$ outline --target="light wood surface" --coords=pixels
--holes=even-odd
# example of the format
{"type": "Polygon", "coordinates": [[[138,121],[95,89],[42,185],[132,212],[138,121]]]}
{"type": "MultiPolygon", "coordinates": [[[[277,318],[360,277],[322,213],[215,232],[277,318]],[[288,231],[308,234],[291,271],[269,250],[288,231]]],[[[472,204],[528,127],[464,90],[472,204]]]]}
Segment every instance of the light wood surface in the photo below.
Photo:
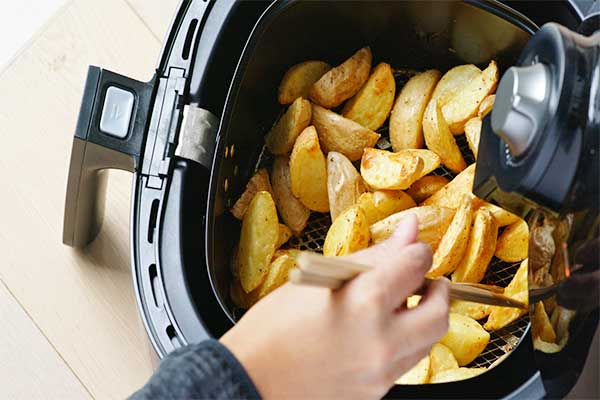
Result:
{"type": "Polygon", "coordinates": [[[63,210],[67,171],[73,134],[88,65],[93,64],[142,80],[149,80],[158,59],[162,37],[174,13],[176,1],[142,0],[73,0],[61,9],[9,66],[0,73],[0,140],[3,146],[0,161],[1,194],[0,201],[0,319],[4,327],[14,327],[13,331],[0,335],[0,398],[85,398],[91,396],[100,399],[126,397],[145,382],[152,372],[150,349],[139,318],[132,285],[129,261],[129,215],[131,176],[126,173],[111,173],[104,224],[98,239],[82,252],[61,245],[63,210]]]}

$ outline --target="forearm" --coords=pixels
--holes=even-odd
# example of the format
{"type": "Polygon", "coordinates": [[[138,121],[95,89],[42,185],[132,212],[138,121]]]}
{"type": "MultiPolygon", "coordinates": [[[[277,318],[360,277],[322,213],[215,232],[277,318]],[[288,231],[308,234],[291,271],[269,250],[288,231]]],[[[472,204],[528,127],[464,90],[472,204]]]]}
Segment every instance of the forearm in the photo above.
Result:
{"type": "Polygon", "coordinates": [[[130,397],[135,400],[146,399],[251,399],[260,397],[255,387],[242,366],[226,347],[215,340],[208,340],[197,344],[187,346],[177,350],[162,361],[158,369],[144,387],[130,397]]]}

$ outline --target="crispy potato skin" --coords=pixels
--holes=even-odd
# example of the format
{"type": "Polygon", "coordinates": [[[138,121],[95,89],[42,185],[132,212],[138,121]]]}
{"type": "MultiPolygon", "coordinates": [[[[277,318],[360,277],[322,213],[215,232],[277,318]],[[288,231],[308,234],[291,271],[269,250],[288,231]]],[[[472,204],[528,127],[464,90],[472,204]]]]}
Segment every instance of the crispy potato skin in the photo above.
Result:
{"type": "Polygon", "coordinates": [[[240,284],[246,293],[248,293],[257,288],[263,281],[268,271],[268,267],[274,254],[279,236],[279,224],[275,204],[269,192],[261,191],[254,196],[242,221],[242,226],[238,254],[240,284]]]}
{"type": "Polygon", "coordinates": [[[529,229],[527,223],[521,219],[519,221],[507,226],[498,238],[496,246],[495,256],[505,262],[516,262],[524,260],[528,256],[529,229]]]}
{"type": "Polygon", "coordinates": [[[372,54],[369,46],[359,50],[351,57],[338,66],[330,70],[326,73],[316,82],[312,86],[309,91],[309,97],[311,101],[326,108],[333,108],[339,105],[356,94],[367,80],[370,72],[372,60],[372,54]]]}
{"type": "Polygon", "coordinates": [[[389,115],[393,104],[395,92],[395,80],[390,65],[386,63],[381,63],[376,66],[368,80],[358,93],[345,104],[342,113],[343,116],[356,122],[365,127],[374,131],[381,127],[389,115]]]}
{"type": "Polygon", "coordinates": [[[368,221],[369,225],[371,225],[393,214],[416,206],[416,204],[412,198],[402,191],[390,191],[383,190],[379,191],[363,193],[359,198],[357,203],[364,211],[368,221]]]}
{"type": "Polygon", "coordinates": [[[445,336],[440,339],[440,343],[444,345],[450,349],[454,355],[460,367],[468,364],[474,360],[483,350],[487,345],[490,339],[489,333],[481,327],[479,323],[471,318],[460,314],[449,313],[449,328],[445,336]]]}
{"type": "Polygon", "coordinates": [[[255,194],[260,191],[266,191],[272,193],[273,191],[270,182],[268,173],[265,168],[261,168],[251,177],[246,186],[245,190],[233,206],[230,211],[238,219],[241,221],[247,209],[255,194]]]}
{"type": "Polygon", "coordinates": [[[477,114],[481,102],[491,93],[495,90],[499,77],[499,72],[496,63],[492,60],[486,69],[479,75],[466,84],[461,91],[446,101],[442,106],[443,117],[448,125],[452,133],[457,134],[464,132],[464,126],[466,122],[477,114]]]}
{"type": "Polygon", "coordinates": [[[311,87],[318,80],[327,72],[331,69],[331,66],[323,61],[310,60],[295,65],[288,69],[283,78],[278,89],[278,102],[283,105],[293,103],[297,98],[302,97],[307,98],[311,87]]]}
{"type": "Polygon", "coordinates": [[[422,176],[424,164],[423,159],[416,155],[407,152],[393,153],[388,151],[371,148],[366,148],[361,159],[361,174],[365,182],[373,189],[396,190],[400,190],[407,189],[413,183],[422,176]]]}
{"type": "Polygon", "coordinates": [[[482,119],[492,110],[494,102],[495,102],[495,94],[491,94],[491,95],[486,96],[482,102],[481,103],[478,109],[478,116],[481,120],[482,119]]]}
{"type": "Polygon", "coordinates": [[[480,117],[474,117],[467,121],[464,128],[465,132],[466,140],[467,138],[468,145],[476,159],[478,154],[478,149],[482,124],[482,121],[480,117]]]}
{"type": "Polygon", "coordinates": [[[333,222],[327,234],[323,247],[323,254],[326,256],[339,256],[352,253],[358,250],[365,248],[369,245],[370,238],[368,222],[363,210],[359,206],[354,206],[347,209],[338,216],[333,222]]]}
{"type": "Polygon", "coordinates": [[[473,217],[473,211],[472,202],[466,195],[463,199],[462,204],[456,212],[447,230],[444,234],[437,249],[434,254],[432,264],[429,271],[427,272],[426,277],[431,278],[441,277],[452,272],[456,269],[464,254],[468,245],[473,217]]]}
{"type": "Polygon", "coordinates": [[[458,146],[445,120],[437,100],[430,100],[423,118],[423,131],[426,144],[428,148],[436,153],[440,156],[442,163],[452,171],[458,173],[466,168],[466,164],[458,146]]]}
{"type": "Polygon", "coordinates": [[[301,203],[293,194],[291,190],[291,184],[289,164],[289,158],[286,156],[277,156],[274,161],[271,176],[273,196],[278,210],[284,222],[290,229],[294,235],[299,236],[307,224],[310,214],[310,210],[301,203]]]}
{"type": "Polygon", "coordinates": [[[481,71],[479,68],[472,64],[464,64],[452,68],[446,72],[438,82],[432,95],[430,100],[442,100],[442,103],[448,99],[453,97],[458,93],[474,78],[480,75],[481,71]]]}
{"type": "Polygon", "coordinates": [[[290,174],[291,188],[293,195],[299,199],[306,207],[314,211],[325,212],[329,212],[329,205],[327,189],[327,175],[326,160],[320,148],[316,130],[313,126],[308,126],[300,135],[296,141],[290,157],[290,174]]]}
{"type": "Polygon", "coordinates": [[[449,181],[448,179],[442,176],[428,175],[421,178],[411,185],[407,192],[414,200],[417,204],[422,202],[434,194],[446,185],[449,181]]]}
{"type": "Polygon", "coordinates": [[[482,201],[481,202],[480,208],[483,208],[487,210],[491,213],[499,227],[506,226],[517,222],[520,218],[516,215],[493,204],[482,201]]]}
{"type": "Polygon", "coordinates": [[[360,159],[365,148],[373,147],[379,139],[380,135],[349,119],[317,105],[313,105],[312,122],[317,131],[323,151],[327,153],[334,151],[342,154],[352,161],[360,159]]]}
{"type": "Polygon", "coordinates": [[[553,327],[547,314],[545,310],[543,302],[539,302],[535,304],[531,324],[532,336],[535,338],[539,338],[546,342],[552,343],[556,341],[557,337],[553,327]]]}
{"type": "Polygon", "coordinates": [[[415,149],[422,148],[424,143],[422,126],[423,116],[425,109],[437,83],[441,75],[438,70],[429,70],[416,75],[409,80],[402,89],[392,108],[389,125],[390,139],[394,151],[398,151],[404,149],[415,149]]]}
{"type": "Polygon", "coordinates": [[[393,232],[399,222],[410,213],[414,213],[417,218],[419,231],[417,239],[429,244],[433,250],[437,249],[438,245],[451,222],[454,214],[454,210],[448,208],[435,206],[425,206],[407,209],[392,215],[374,224],[370,228],[371,238],[374,243],[380,242],[388,238],[393,232]]]}
{"type": "Polygon", "coordinates": [[[459,381],[469,379],[479,375],[486,372],[487,368],[472,368],[460,367],[462,368],[451,369],[445,370],[431,377],[430,383],[442,383],[459,381]]]}
{"type": "Polygon", "coordinates": [[[439,156],[434,152],[429,150],[423,149],[404,149],[395,153],[398,154],[408,154],[414,156],[420,157],[423,161],[423,169],[421,172],[421,178],[428,174],[432,172],[440,166],[441,160],[439,156]]]}
{"type": "Polygon", "coordinates": [[[442,344],[437,343],[432,346],[429,354],[431,362],[431,376],[438,374],[443,371],[450,369],[454,369],[458,368],[458,363],[451,350],[442,344]]]}
{"type": "Polygon", "coordinates": [[[279,224],[279,228],[278,239],[276,246],[276,248],[279,248],[289,240],[292,235],[290,228],[283,224],[279,224]]]}
{"type": "MultiPolygon", "coordinates": [[[[504,295],[528,304],[528,264],[527,259],[522,262],[513,278],[504,291],[504,295]]],[[[524,315],[528,311],[515,308],[492,306],[492,309],[487,321],[484,325],[485,330],[493,331],[500,329],[524,315]]]]}
{"type": "Polygon", "coordinates": [[[331,219],[335,220],[340,213],[349,207],[357,203],[359,198],[366,190],[361,176],[353,165],[345,156],[340,153],[330,151],[327,155],[327,171],[328,175],[327,180],[328,194],[331,219]]]}
{"type": "Polygon", "coordinates": [[[483,279],[489,263],[493,256],[496,245],[496,241],[498,229],[495,220],[487,210],[478,209],[473,218],[473,225],[470,234],[468,244],[463,257],[452,275],[452,281],[463,282],[478,283],[483,279]]]}
{"type": "Polygon", "coordinates": [[[268,133],[265,138],[266,146],[273,154],[280,155],[288,154],[292,149],[295,142],[299,134],[310,124],[312,112],[312,108],[310,102],[302,98],[297,98],[283,115],[268,133]]]}
{"type": "Polygon", "coordinates": [[[450,303],[450,312],[461,314],[471,318],[475,320],[479,320],[484,318],[488,316],[491,312],[491,306],[483,304],[457,300],[452,300],[450,303]]]}
{"type": "Polygon", "coordinates": [[[287,254],[281,254],[272,261],[269,267],[269,271],[263,283],[258,287],[258,298],[261,299],[288,281],[288,274],[290,270],[297,267],[295,258],[287,254]]]}
{"type": "Polygon", "coordinates": [[[428,383],[431,373],[431,361],[429,355],[427,355],[408,371],[399,378],[395,383],[401,385],[411,385],[424,384],[428,383]]]}

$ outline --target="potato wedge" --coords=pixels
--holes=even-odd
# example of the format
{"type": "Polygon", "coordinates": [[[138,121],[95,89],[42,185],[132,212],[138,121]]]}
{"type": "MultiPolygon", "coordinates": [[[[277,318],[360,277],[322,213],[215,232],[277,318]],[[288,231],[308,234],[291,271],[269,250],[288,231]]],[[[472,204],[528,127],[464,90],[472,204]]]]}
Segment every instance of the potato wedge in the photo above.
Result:
{"type": "Polygon", "coordinates": [[[546,312],[542,301],[535,304],[532,318],[531,323],[531,328],[533,338],[539,337],[543,341],[552,343],[556,342],[557,336],[546,312]]]}
{"type": "Polygon", "coordinates": [[[288,156],[276,156],[273,163],[271,176],[273,195],[278,210],[284,222],[290,229],[294,235],[299,236],[307,224],[310,214],[310,210],[301,203],[293,194],[291,190],[291,184],[289,162],[288,156]]]}
{"type": "Polygon", "coordinates": [[[466,168],[466,164],[459,148],[444,118],[440,107],[436,100],[430,100],[423,118],[423,131],[425,142],[428,148],[440,156],[442,163],[452,171],[458,173],[466,168]]]}
{"type": "Polygon", "coordinates": [[[424,167],[424,163],[422,158],[413,154],[405,152],[397,153],[371,148],[365,148],[361,161],[361,174],[365,182],[373,189],[401,190],[406,189],[413,183],[422,176],[422,172],[424,167]]]}
{"type": "Polygon", "coordinates": [[[432,376],[429,383],[444,383],[451,382],[460,381],[472,378],[486,372],[487,369],[479,367],[472,368],[460,367],[462,368],[450,369],[446,370],[432,376]]]}
{"type": "Polygon", "coordinates": [[[460,207],[456,212],[450,224],[433,255],[432,265],[426,275],[429,278],[435,278],[443,276],[453,272],[457,268],[465,253],[470,235],[472,221],[473,219],[473,209],[472,202],[469,198],[465,196],[460,207]]]}
{"type": "Polygon", "coordinates": [[[369,244],[370,238],[368,222],[363,210],[358,206],[354,206],[347,209],[338,216],[333,222],[326,236],[323,248],[323,254],[326,256],[339,256],[351,253],[361,249],[366,248],[369,244]]]}
{"type": "Polygon", "coordinates": [[[327,175],[326,160],[321,150],[316,129],[312,126],[308,126],[300,135],[297,139],[292,151],[289,164],[291,188],[293,195],[299,199],[308,209],[321,212],[325,212],[329,211],[329,205],[327,189],[327,175]]]}
{"type": "Polygon", "coordinates": [[[479,116],[469,119],[465,125],[465,134],[467,141],[469,147],[476,159],[477,159],[478,150],[480,135],[482,125],[482,121],[479,116]]]}
{"type": "Polygon", "coordinates": [[[431,365],[431,375],[433,376],[443,371],[450,369],[455,369],[459,368],[458,363],[452,352],[449,348],[442,344],[437,343],[432,346],[429,354],[431,365]]]}
{"type": "Polygon", "coordinates": [[[394,214],[374,224],[370,228],[371,238],[374,243],[380,242],[388,238],[393,232],[397,224],[410,213],[414,213],[417,216],[419,233],[417,239],[429,244],[434,252],[451,222],[454,214],[454,210],[447,208],[435,206],[425,206],[412,208],[394,214]]]}
{"type": "Polygon", "coordinates": [[[412,77],[403,87],[394,104],[390,117],[389,126],[390,140],[394,151],[398,151],[403,149],[422,148],[424,143],[422,123],[423,119],[423,114],[435,87],[441,75],[439,71],[435,70],[429,70],[412,77]]]}
{"type": "MultiPolygon", "coordinates": [[[[528,305],[528,263],[526,258],[521,264],[511,281],[504,291],[504,295],[505,295],[528,305]]],[[[492,306],[492,310],[484,326],[486,330],[492,331],[500,329],[521,317],[528,311],[515,308],[492,306]]]]}
{"type": "Polygon", "coordinates": [[[447,333],[440,339],[440,343],[444,345],[450,349],[454,355],[457,361],[459,366],[464,366],[472,362],[483,350],[487,345],[490,339],[490,334],[485,330],[481,326],[478,322],[473,319],[463,315],[454,313],[449,313],[449,327],[447,333]]]}
{"type": "Polygon", "coordinates": [[[258,287],[258,298],[261,299],[288,281],[288,274],[290,270],[297,267],[295,259],[287,254],[282,254],[271,262],[268,273],[263,283],[258,287]]]}
{"type": "Polygon", "coordinates": [[[279,226],[276,207],[274,202],[269,192],[261,191],[254,196],[242,221],[238,255],[240,283],[245,292],[248,293],[257,288],[263,281],[268,271],[268,267],[275,251],[279,235],[279,226]]]}
{"type": "Polygon", "coordinates": [[[500,207],[490,203],[481,200],[480,208],[486,209],[491,213],[499,227],[506,226],[518,222],[520,218],[516,215],[500,207]]]}
{"type": "Polygon", "coordinates": [[[278,240],[275,248],[279,248],[289,240],[292,235],[290,228],[283,224],[279,224],[278,240]]]}
{"type": "Polygon", "coordinates": [[[248,309],[252,307],[259,299],[258,294],[258,289],[253,290],[249,293],[246,293],[238,280],[234,280],[231,284],[230,289],[230,295],[231,299],[236,306],[243,309],[248,309]]]}
{"type": "Polygon", "coordinates": [[[429,175],[421,178],[411,185],[407,192],[414,200],[415,202],[420,203],[422,202],[434,194],[446,185],[450,181],[443,176],[429,175]]]}
{"type": "Polygon", "coordinates": [[[476,198],[472,193],[475,170],[475,164],[472,164],[465,169],[460,173],[451,181],[445,186],[423,202],[423,205],[436,205],[451,208],[456,208],[460,204],[460,200],[464,194],[466,194],[474,199],[476,198]]]}
{"type": "Polygon", "coordinates": [[[357,94],[346,103],[342,112],[343,116],[356,122],[365,127],[374,131],[381,127],[390,113],[394,101],[395,91],[395,80],[390,65],[386,63],[380,63],[375,68],[367,81],[357,94]]]}
{"type": "Polygon", "coordinates": [[[242,220],[243,217],[250,203],[257,192],[262,191],[273,192],[269,179],[268,171],[262,167],[251,177],[246,186],[245,190],[233,206],[230,211],[237,219],[242,220]]]}
{"type": "Polygon", "coordinates": [[[371,51],[369,47],[364,47],[356,52],[353,56],[348,59],[341,64],[325,73],[322,77],[313,84],[309,90],[309,98],[315,103],[327,108],[333,108],[339,105],[356,94],[367,80],[371,69],[372,55],[371,51]]]}
{"type": "Polygon", "coordinates": [[[527,223],[521,219],[519,221],[506,227],[502,233],[498,238],[496,246],[495,255],[498,258],[506,262],[516,262],[524,260],[528,256],[529,229],[527,223]]]}
{"type": "Polygon", "coordinates": [[[292,104],[297,98],[302,97],[307,98],[309,91],[313,84],[317,81],[327,72],[333,67],[322,61],[310,60],[295,65],[288,69],[283,78],[278,89],[278,100],[280,104],[292,104]]]}
{"type": "Polygon", "coordinates": [[[416,206],[416,204],[412,198],[402,191],[388,191],[383,190],[379,191],[363,193],[359,198],[357,203],[364,211],[368,221],[369,225],[371,225],[393,214],[416,206]]]}
{"type": "Polygon", "coordinates": [[[486,69],[468,83],[457,93],[442,104],[442,114],[451,132],[457,134],[464,132],[464,126],[466,122],[477,114],[481,102],[491,93],[495,90],[499,77],[499,71],[496,63],[493,59],[486,69]]]}
{"type": "Polygon", "coordinates": [[[283,255],[286,255],[295,260],[297,260],[298,257],[301,252],[301,251],[296,249],[290,248],[286,249],[280,249],[276,250],[274,254],[273,259],[275,259],[283,255]]]}
{"type": "Polygon", "coordinates": [[[298,136],[305,128],[309,126],[311,120],[312,108],[309,101],[299,97],[292,104],[267,134],[265,137],[265,143],[270,152],[277,155],[282,155],[287,154],[291,151],[298,136]]]}
{"type": "Polygon", "coordinates": [[[486,96],[479,106],[478,110],[478,114],[477,114],[480,119],[482,119],[492,110],[495,100],[495,96],[496,95],[493,94],[486,96]]]}
{"type": "Polygon", "coordinates": [[[456,313],[467,316],[473,319],[478,320],[483,319],[491,313],[491,306],[488,305],[458,300],[451,300],[450,305],[450,312],[456,313]]]}
{"type": "Polygon", "coordinates": [[[331,220],[334,221],[340,213],[349,207],[357,203],[359,198],[366,190],[361,176],[353,165],[345,156],[340,153],[330,151],[327,155],[327,183],[331,220]]]}
{"type": "Polygon", "coordinates": [[[424,165],[421,173],[421,177],[427,175],[432,172],[440,166],[441,162],[440,157],[434,152],[429,150],[423,149],[404,149],[395,153],[398,154],[408,154],[419,157],[423,160],[424,165]]]}
{"type": "Polygon", "coordinates": [[[373,147],[379,139],[380,135],[349,119],[317,105],[313,105],[312,122],[317,131],[323,151],[327,153],[334,151],[341,153],[353,161],[360,159],[365,148],[373,147]]]}
{"type": "Polygon", "coordinates": [[[497,224],[491,214],[486,209],[480,209],[475,212],[473,219],[473,225],[470,234],[468,244],[463,257],[460,261],[452,275],[452,281],[476,283],[481,281],[494,254],[498,232],[497,224]]]}
{"type": "Polygon", "coordinates": [[[412,385],[425,384],[429,382],[431,371],[431,364],[429,354],[422,359],[408,371],[399,378],[394,382],[399,385],[412,385]]]}
{"type": "Polygon", "coordinates": [[[480,75],[481,71],[479,68],[472,64],[464,64],[452,68],[446,72],[438,82],[432,95],[430,100],[442,100],[442,104],[445,99],[451,98],[458,93],[474,78],[480,75]]]}
{"type": "Polygon", "coordinates": [[[408,296],[406,300],[406,308],[408,308],[408,309],[416,307],[419,303],[421,299],[422,296],[418,295],[410,295],[412,296],[408,296]]]}

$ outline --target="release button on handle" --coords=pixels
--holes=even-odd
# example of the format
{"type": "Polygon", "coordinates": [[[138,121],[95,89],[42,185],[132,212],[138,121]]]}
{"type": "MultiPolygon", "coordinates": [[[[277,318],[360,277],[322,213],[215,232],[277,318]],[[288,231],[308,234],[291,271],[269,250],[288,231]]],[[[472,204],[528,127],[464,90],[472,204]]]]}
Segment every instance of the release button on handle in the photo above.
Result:
{"type": "Polygon", "coordinates": [[[123,139],[128,135],[129,128],[134,104],[134,94],[128,91],[111,85],[106,92],[100,122],[100,130],[104,133],[108,135],[123,139]]]}

